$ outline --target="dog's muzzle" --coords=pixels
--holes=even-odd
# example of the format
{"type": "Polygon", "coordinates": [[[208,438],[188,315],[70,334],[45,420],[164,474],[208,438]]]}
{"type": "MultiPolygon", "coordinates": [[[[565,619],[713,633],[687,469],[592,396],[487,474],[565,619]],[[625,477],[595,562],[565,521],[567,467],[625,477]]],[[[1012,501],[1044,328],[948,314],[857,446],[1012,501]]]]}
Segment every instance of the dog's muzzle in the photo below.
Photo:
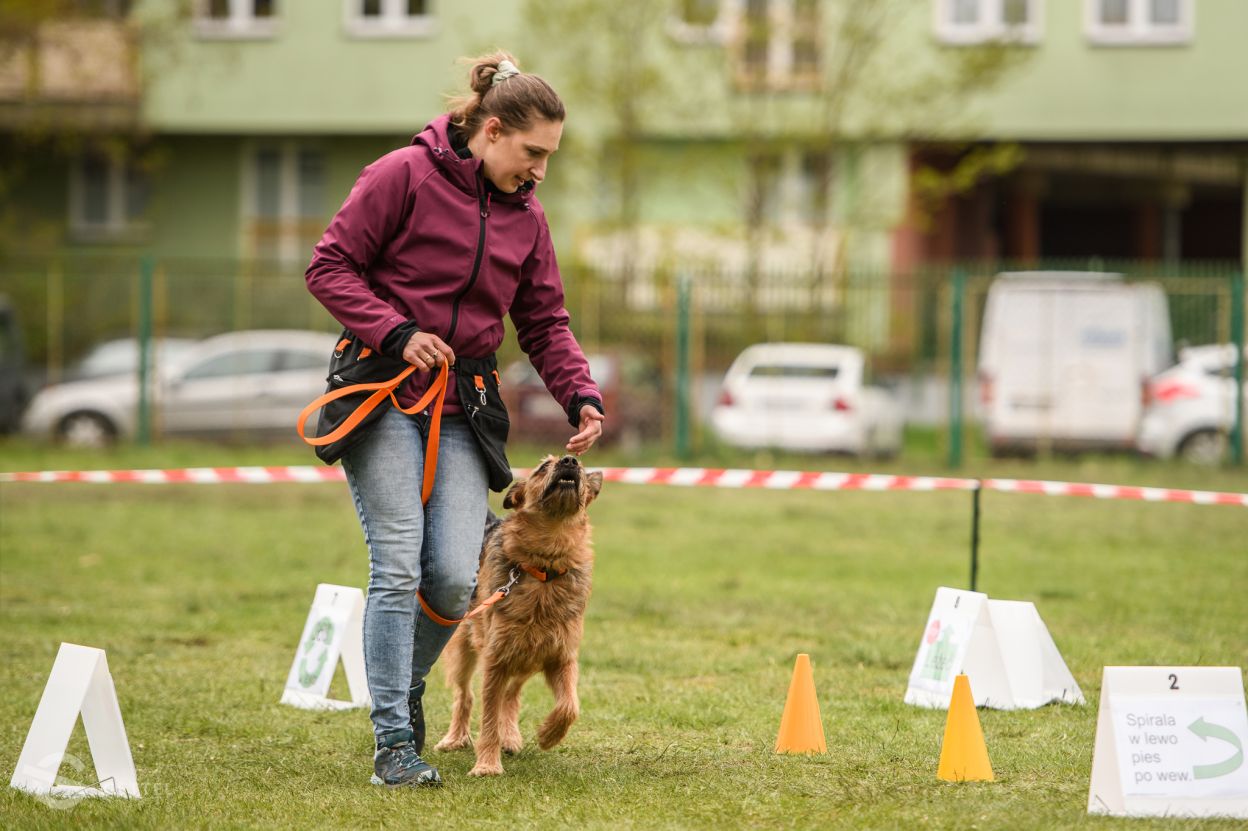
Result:
{"type": "Polygon", "coordinates": [[[555,465],[550,477],[547,487],[546,492],[550,493],[559,490],[575,490],[579,487],[583,470],[579,461],[575,456],[565,455],[555,465]]]}

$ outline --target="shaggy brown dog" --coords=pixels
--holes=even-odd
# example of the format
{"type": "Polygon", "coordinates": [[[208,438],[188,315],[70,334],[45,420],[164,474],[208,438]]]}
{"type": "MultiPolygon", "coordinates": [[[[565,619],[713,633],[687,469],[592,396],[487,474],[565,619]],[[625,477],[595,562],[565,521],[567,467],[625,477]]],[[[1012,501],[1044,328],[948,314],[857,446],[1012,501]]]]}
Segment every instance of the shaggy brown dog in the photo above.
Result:
{"type": "Polygon", "coordinates": [[[545,751],[559,744],[578,715],[578,652],[583,632],[583,619],[590,593],[593,557],[587,508],[601,490],[602,473],[587,474],[576,457],[567,455],[559,459],[547,455],[527,479],[513,485],[502,504],[514,512],[486,528],[473,609],[514,578],[510,594],[476,617],[461,624],[443,654],[447,678],[454,691],[452,722],[436,750],[462,749],[472,745],[469,728],[473,699],[470,683],[478,657],[482,666],[482,713],[472,777],[502,774],[500,751],[518,752],[524,744],[518,727],[521,687],[535,672],[542,671],[554,694],[555,706],[538,729],[538,746],[545,751]]]}

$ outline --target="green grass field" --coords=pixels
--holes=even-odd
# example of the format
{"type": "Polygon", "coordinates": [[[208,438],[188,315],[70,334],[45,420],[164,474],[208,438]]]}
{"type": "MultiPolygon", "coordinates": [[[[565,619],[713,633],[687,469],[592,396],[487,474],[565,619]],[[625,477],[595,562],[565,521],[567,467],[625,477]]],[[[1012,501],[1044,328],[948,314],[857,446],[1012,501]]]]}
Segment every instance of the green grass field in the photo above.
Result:
{"type": "MultiPolygon", "coordinates": [[[[1248,665],[1248,510],[985,493],[979,587],[995,597],[1034,600],[1090,703],[1024,712],[979,711],[998,781],[956,785],[935,780],[944,715],[902,704],[908,674],[936,587],[967,583],[970,496],[964,493],[827,493],[708,490],[608,485],[593,510],[598,565],[582,654],[582,716],[563,745],[548,754],[536,749],[533,733],[552,700],[538,679],[526,688],[520,723],[530,747],[505,762],[506,776],[486,781],[467,778],[471,753],[429,754],[448,782],[438,791],[383,792],[369,786],[371,735],[366,712],[311,713],[277,703],[317,582],[363,585],[368,572],[362,540],[344,485],[196,486],[0,485],[0,776],[10,777],[60,641],[106,648],[144,795],[143,800],[85,800],[59,811],[13,789],[0,789],[0,823],[9,828],[337,827],[680,828],[1243,828],[1242,822],[1107,819],[1085,815],[1101,668],[1106,664],[1248,665]],[[810,653],[830,752],[809,758],[772,753],[795,654],[810,653]]],[[[4,469],[310,463],[298,450],[180,447],[90,455],[13,444],[2,447],[4,469]]],[[[982,466],[962,475],[1021,476],[1248,491],[1245,474],[1094,460],[982,466]]],[[[932,472],[936,466],[754,457],[734,463],[770,462],[789,467],[932,472]]],[[[436,668],[428,706],[434,740],[446,726],[450,697],[436,668]]],[[[90,754],[79,727],[69,751],[85,761],[90,754]]],[[[590,463],[629,461],[605,454],[590,463]]]]}

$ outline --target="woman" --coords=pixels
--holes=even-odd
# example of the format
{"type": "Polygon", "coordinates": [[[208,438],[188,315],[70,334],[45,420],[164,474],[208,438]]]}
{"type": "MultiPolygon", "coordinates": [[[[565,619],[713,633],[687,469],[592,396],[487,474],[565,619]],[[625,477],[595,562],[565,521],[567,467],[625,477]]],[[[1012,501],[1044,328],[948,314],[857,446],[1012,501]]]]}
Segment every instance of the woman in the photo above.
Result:
{"type": "MultiPolygon", "coordinates": [[[[512,57],[501,52],[475,60],[470,75],[472,93],[453,102],[451,111],[434,120],[406,146],[367,166],[317,246],[306,276],[309,289],[364,346],[417,366],[398,398],[408,408],[419,398],[443,364],[491,357],[503,339],[504,315],[511,314],[520,344],[576,430],[566,449],[580,455],[602,434],[602,397],[569,325],[562,285],[544,213],[534,194],[560,141],[566,111],[556,92],[539,77],[519,72],[512,57]]],[[[454,630],[431,619],[418,604],[417,589],[439,618],[462,618],[474,589],[490,484],[501,491],[510,475],[484,450],[474,430],[480,407],[460,391],[480,392],[480,405],[487,404],[483,382],[496,374],[474,368],[473,386],[448,385],[433,490],[426,506],[420,500],[429,418],[389,409],[341,459],[371,557],[364,627],[364,649],[376,744],[373,783],[392,786],[440,784],[439,772],[421,758],[425,732],[421,702],[426,676],[454,630]]]]}

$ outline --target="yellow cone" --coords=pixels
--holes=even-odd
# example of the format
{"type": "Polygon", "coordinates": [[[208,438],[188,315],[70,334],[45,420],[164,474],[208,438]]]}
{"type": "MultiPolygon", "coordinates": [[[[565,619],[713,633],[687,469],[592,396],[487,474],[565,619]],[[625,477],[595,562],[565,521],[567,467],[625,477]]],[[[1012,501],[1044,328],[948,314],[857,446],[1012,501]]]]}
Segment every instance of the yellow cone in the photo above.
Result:
{"type": "Polygon", "coordinates": [[[937,775],[941,781],[993,781],[994,777],[980,723],[974,703],[968,677],[960,673],[955,679],[952,697],[949,707],[937,775]]]}
{"type": "Polygon", "coordinates": [[[776,753],[827,753],[827,748],[818,705],[809,654],[798,654],[781,721],[775,748],[776,753]]]}

